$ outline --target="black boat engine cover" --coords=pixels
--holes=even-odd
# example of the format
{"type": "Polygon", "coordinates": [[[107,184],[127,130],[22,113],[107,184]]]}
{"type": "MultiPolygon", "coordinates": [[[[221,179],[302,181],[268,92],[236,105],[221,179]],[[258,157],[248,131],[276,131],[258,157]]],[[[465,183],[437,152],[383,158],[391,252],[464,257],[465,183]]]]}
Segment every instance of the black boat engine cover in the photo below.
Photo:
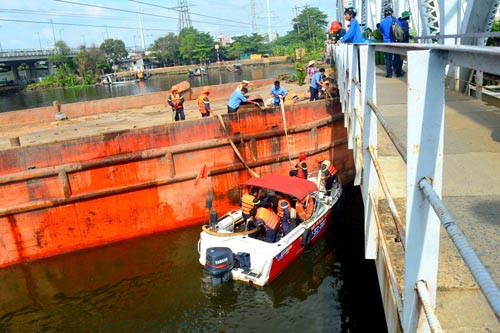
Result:
{"type": "Polygon", "coordinates": [[[206,259],[205,268],[211,276],[213,285],[217,285],[223,282],[228,282],[231,277],[231,271],[234,266],[234,258],[231,249],[224,247],[214,247],[206,249],[206,259]]]}

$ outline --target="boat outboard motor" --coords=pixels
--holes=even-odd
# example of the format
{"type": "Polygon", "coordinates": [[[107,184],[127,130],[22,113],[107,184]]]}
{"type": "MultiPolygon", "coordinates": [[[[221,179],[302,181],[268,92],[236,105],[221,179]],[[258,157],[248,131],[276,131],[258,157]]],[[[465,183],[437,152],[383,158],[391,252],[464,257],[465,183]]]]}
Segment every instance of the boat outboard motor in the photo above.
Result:
{"type": "Polygon", "coordinates": [[[234,266],[234,260],[232,251],[228,248],[224,247],[214,247],[206,249],[206,259],[205,268],[211,276],[213,286],[214,285],[218,285],[222,282],[228,282],[231,277],[231,271],[234,266]]]}

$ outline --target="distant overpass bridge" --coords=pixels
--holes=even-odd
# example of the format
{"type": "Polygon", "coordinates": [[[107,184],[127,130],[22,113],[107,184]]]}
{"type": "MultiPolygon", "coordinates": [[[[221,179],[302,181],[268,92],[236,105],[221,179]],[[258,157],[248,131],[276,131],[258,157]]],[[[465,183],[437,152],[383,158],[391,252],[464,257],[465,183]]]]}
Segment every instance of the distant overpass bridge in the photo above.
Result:
{"type": "MultiPolygon", "coordinates": [[[[21,64],[27,64],[29,67],[30,78],[37,78],[35,63],[42,61],[47,61],[49,74],[53,74],[53,64],[47,60],[50,56],[58,54],[57,50],[53,49],[36,49],[34,50],[9,50],[0,52],[0,66],[8,69],[12,71],[14,77],[14,81],[18,82],[20,79],[18,68],[21,64]]],[[[80,52],[80,49],[70,49],[68,56],[73,57],[80,52]]]]}

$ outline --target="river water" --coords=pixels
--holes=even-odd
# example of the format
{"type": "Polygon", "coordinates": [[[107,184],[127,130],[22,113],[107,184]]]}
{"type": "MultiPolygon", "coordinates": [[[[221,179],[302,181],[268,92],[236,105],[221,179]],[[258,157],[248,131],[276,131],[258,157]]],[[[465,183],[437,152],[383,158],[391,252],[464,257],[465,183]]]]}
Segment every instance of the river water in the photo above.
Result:
{"type": "Polygon", "coordinates": [[[169,90],[172,85],[185,80],[189,81],[193,87],[226,83],[235,82],[243,80],[255,80],[276,77],[280,74],[295,72],[294,68],[292,64],[275,64],[271,65],[260,65],[244,66],[242,72],[230,72],[226,70],[209,69],[206,75],[198,77],[190,77],[186,74],[166,75],[157,75],[153,76],[148,80],[134,84],[115,86],[103,86],[99,85],[87,87],[65,88],[54,88],[31,91],[22,91],[15,94],[0,96],[0,112],[4,112],[22,109],[32,108],[52,105],[52,102],[56,100],[62,104],[76,102],[107,98],[141,94],[169,90]]]}
{"type": "Polygon", "coordinates": [[[19,265],[0,270],[0,331],[5,332],[386,332],[385,323],[373,261],[363,260],[363,226],[361,197],[357,188],[348,187],[345,203],[335,214],[327,233],[274,281],[267,287],[250,286],[239,282],[231,282],[216,288],[212,286],[198,261],[197,246],[200,228],[194,227],[132,240],[19,265]]]}

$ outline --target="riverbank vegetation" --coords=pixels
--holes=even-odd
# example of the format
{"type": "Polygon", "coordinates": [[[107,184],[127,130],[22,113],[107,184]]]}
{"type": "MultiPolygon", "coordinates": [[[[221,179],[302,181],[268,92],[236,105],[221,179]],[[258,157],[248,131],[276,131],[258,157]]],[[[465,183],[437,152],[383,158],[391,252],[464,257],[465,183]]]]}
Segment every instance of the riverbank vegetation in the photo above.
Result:
{"type": "MultiPolygon", "coordinates": [[[[201,64],[227,60],[242,59],[253,54],[281,56],[287,56],[294,60],[296,56],[296,49],[302,49],[306,51],[303,57],[305,61],[319,58],[324,49],[324,40],[328,22],[327,15],[315,7],[306,7],[292,20],[293,30],[271,42],[267,41],[269,36],[253,33],[249,35],[234,36],[231,43],[227,45],[215,42],[210,34],[191,27],[182,29],[178,35],[171,32],[155,40],[149,47],[144,58],[149,58],[150,62],[160,67],[180,65],[201,64]]],[[[55,65],[55,72],[40,82],[30,85],[30,88],[47,87],[67,87],[92,84],[98,83],[104,74],[111,73],[118,70],[119,66],[127,58],[129,54],[123,41],[115,39],[107,39],[99,46],[81,47],[80,52],[74,57],[70,57],[70,49],[64,41],[60,40],[55,45],[57,53],[47,60],[55,65]]]]}

